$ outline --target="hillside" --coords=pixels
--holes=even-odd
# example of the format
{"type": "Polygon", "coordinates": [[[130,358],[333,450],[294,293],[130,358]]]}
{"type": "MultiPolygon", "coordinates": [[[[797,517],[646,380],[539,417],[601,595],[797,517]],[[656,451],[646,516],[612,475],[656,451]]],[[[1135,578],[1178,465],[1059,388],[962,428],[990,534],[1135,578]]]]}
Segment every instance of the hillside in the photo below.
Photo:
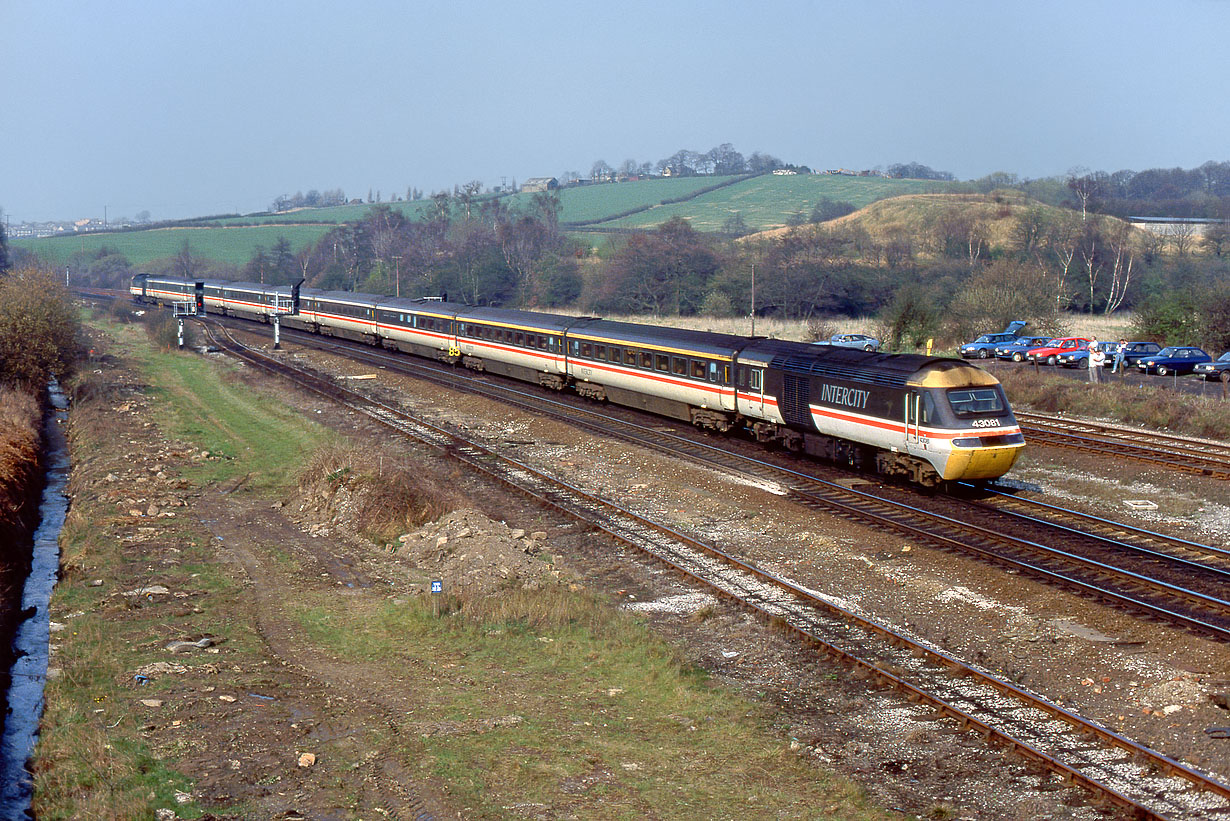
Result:
{"type": "MultiPolygon", "coordinates": [[[[884,244],[896,236],[910,237],[915,245],[915,251],[927,255],[929,241],[945,233],[945,222],[956,221],[967,224],[981,223],[991,252],[1008,249],[1018,241],[1014,236],[1026,212],[1036,212],[1043,226],[1053,226],[1061,221],[1080,218],[1073,211],[1039,202],[1013,191],[998,191],[990,194],[909,194],[876,201],[853,213],[827,223],[826,227],[857,227],[866,231],[873,241],[884,244]]],[[[789,228],[775,228],[757,233],[752,237],[767,238],[784,234],[789,228]]],[[[1133,234],[1143,238],[1148,232],[1132,227],[1133,234]]]]}
{"type": "MultiPolygon", "coordinates": [[[[560,220],[566,229],[585,232],[611,229],[652,228],[676,216],[689,220],[699,231],[717,231],[736,212],[753,231],[786,225],[793,215],[807,215],[821,199],[847,202],[859,208],[887,198],[953,189],[953,184],[927,181],[820,175],[775,176],[764,175],[755,177],[695,177],[655,179],[564,188],[558,191],[561,207],[560,220]]],[[[12,240],[13,247],[31,250],[53,265],[65,264],[76,254],[96,255],[104,246],[124,255],[134,266],[177,255],[187,241],[194,256],[229,264],[245,264],[259,246],[269,250],[280,237],[286,237],[296,253],[341,223],[360,220],[373,207],[370,203],[322,208],[304,208],[285,213],[202,219],[179,227],[12,240]]],[[[424,219],[435,205],[429,200],[385,204],[414,220],[424,219]]],[[[530,208],[534,194],[520,193],[504,197],[506,205],[513,210],[530,208]]]]}

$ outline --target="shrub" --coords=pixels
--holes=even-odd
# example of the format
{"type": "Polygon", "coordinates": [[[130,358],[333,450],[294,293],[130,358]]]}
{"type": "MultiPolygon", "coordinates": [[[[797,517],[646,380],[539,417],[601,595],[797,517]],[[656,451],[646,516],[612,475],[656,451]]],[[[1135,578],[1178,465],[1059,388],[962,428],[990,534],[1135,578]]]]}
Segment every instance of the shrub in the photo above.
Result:
{"type": "Polygon", "coordinates": [[[80,352],[78,311],[64,285],[48,270],[35,267],[14,268],[0,277],[0,384],[28,386],[39,391],[53,373],[63,379],[70,374],[80,352]]]}

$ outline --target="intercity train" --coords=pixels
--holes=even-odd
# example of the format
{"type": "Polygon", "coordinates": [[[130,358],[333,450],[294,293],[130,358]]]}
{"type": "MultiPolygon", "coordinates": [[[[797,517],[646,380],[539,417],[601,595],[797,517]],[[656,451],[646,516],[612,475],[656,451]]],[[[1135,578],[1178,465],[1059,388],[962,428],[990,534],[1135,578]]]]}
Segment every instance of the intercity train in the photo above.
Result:
{"type": "Polygon", "coordinates": [[[947,481],[997,479],[1012,467],[1025,445],[1023,435],[997,379],[979,367],[959,359],[885,353],[542,312],[470,306],[435,298],[409,298],[218,280],[198,280],[138,274],[129,287],[135,301],[158,304],[193,303],[206,312],[284,324],[288,327],[372,344],[655,413],[718,432],[745,431],[761,442],[931,487],[947,481]]]}

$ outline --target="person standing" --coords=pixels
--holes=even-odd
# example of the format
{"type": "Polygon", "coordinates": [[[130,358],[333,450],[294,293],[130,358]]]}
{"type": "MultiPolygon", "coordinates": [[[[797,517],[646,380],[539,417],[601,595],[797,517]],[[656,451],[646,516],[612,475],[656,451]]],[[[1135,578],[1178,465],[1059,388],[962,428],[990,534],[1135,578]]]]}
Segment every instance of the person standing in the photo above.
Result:
{"type": "Polygon", "coordinates": [[[1125,370],[1125,361],[1127,345],[1126,339],[1120,339],[1116,347],[1114,363],[1112,369],[1112,374],[1118,373],[1122,376],[1125,370]]]}
{"type": "Polygon", "coordinates": [[[1099,383],[1105,356],[1099,347],[1096,337],[1089,340],[1088,347],[1088,356],[1087,360],[1089,380],[1090,383],[1099,383]]]}

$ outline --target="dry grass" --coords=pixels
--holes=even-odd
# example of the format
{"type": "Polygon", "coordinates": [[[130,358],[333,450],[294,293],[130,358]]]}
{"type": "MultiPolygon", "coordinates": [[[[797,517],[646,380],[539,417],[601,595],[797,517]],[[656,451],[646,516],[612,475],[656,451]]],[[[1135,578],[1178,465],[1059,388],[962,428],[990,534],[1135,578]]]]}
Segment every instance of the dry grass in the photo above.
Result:
{"type": "Polygon", "coordinates": [[[399,535],[464,505],[464,499],[449,489],[450,482],[419,465],[411,466],[392,457],[377,456],[344,442],[333,442],[317,448],[307,460],[298,480],[299,490],[333,515],[351,519],[360,532],[377,543],[390,543],[399,535]]]}
{"type": "Polygon", "coordinates": [[[40,411],[36,398],[31,393],[0,387],[0,525],[15,525],[20,513],[24,508],[29,486],[37,469],[40,439],[39,427],[40,411]]]}
{"type": "Polygon", "coordinates": [[[1039,411],[1117,420],[1141,427],[1215,439],[1230,440],[1230,416],[1227,412],[1227,402],[1219,397],[1206,397],[1178,392],[1161,387],[1141,387],[1112,377],[1112,382],[1094,386],[1083,381],[1058,378],[1026,368],[1004,370],[998,375],[1014,407],[1027,407],[1039,411]]]}

